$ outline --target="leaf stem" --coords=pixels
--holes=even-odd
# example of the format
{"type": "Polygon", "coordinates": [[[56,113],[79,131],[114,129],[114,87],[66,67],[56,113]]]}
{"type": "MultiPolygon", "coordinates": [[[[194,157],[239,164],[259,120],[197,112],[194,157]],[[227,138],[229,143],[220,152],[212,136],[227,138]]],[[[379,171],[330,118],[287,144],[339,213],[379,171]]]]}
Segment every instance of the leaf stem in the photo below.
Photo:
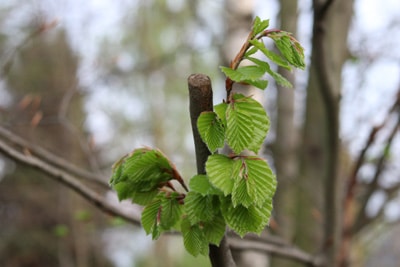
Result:
{"type": "MultiPolygon", "coordinates": [[[[267,37],[269,34],[274,33],[282,32],[281,30],[275,29],[269,29],[271,30],[266,30],[264,31],[260,34],[255,36],[253,30],[250,32],[242,46],[240,50],[233,60],[231,61],[230,66],[231,69],[236,70],[239,66],[240,64],[243,60],[246,53],[252,46],[253,45],[249,42],[255,39],[259,40],[263,38],[263,37],[267,37]]],[[[225,82],[225,86],[227,94],[226,98],[226,102],[229,103],[231,102],[231,93],[233,88],[233,84],[235,83],[231,78],[227,77],[225,82]]]]}

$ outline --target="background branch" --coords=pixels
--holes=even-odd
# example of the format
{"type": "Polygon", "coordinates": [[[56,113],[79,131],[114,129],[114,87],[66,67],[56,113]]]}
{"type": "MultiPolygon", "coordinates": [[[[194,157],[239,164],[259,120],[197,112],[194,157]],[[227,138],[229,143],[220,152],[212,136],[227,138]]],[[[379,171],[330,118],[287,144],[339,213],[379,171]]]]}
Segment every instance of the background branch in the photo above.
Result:
{"type": "Polygon", "coordinates": [[[128,222],[138,226],[140,225],[140,219],[137,217],[127,213],[121,209],[112,205],[102,196],[84,184],[76,177],[55,166],[52,165],[32,155],[26,155],[10,146],[1,140],[0,141],[0,151],[10,158],[15,160],[20,163],[27,165],[49,175],[49,177],[60,182],[73,190],[95,206],[107,214],[108,214],[120,217],[128,222]]]}
{"type": "Polygon", "coordinates": [[[94,174],[78,167],[46,150],[27,141],[11,132],[5,128],[0,126],[0,135],[1,139],[5,140],[9,143],[13,145],[13,147],[17,147],[26,152],[35,156],[45,162],[57,168],[59,168],[73,175],[87,180],[95,183],[105,189],[109,189],[109,186],[107,182],[107,178],[102,176],[98,174],[94,174]]]}

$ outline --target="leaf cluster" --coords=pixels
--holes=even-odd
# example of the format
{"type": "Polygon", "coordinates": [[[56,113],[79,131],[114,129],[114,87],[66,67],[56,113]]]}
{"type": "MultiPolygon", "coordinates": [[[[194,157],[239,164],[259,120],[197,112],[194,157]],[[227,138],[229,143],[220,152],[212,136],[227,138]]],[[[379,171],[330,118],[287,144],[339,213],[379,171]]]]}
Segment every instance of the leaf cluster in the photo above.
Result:
{"type": "Polygon", "coordinates": [[[304,55],[304,49],[296,39],[288,32],[280,30],[267,30],[269,24],[269,20],[262,20],[258,17],[256,17],[253,24],[252,30],[247,41],[244,46],[245,49],[241,50],[236,58],[236,61],[233,61],[230,67],[220,67],[222,71],[232,82],[249,84],[261,89],[265,89],[268,85],[268,81],[264,77],[266,73],[273,78],[279,85],[287,87],[292,87],[291,83],[283,76],[271,69],[270,65],[267,61],[258,59],[254,57],[255,53],[260,52],[271,62],[288,70],[292,70],[292,67],[303,69],[305,68],[304,55]],[[266,47],[264,43],[260,41],[264,36],[272,39],[279,53],[276,53],[266,47]],[[250,61],[252,65],[239,66],[244,60],[250,61]]]}
{"type": "Polygon", "coordinates": [[[262,105],[252,98],[239,94],[231,94],[231,86],[234,82],[247,83],[262,89],[267,87],[268,81],[263,78],[266,73],[273,77],[280,85],[292,86],[284,77],[272,70],[268,62],[258,59],[253,56],[257,51],[261,51],[271,62],[287,69],[294,67],[304,68],[304,59],[303,48],[289,33],[278,30],[266,30],[269,24],[268,20],[261,21],[258,17],[254,21],[252,32],[230,68],[220,67],[227,77],[227,99],[214,107],[214,111],[201,113],[197,121],[199,134],[211,153],[206,162],[206,174],[193,176],[190,180],[188,189],[175,167],[161,151],[148,148],[140,148],[125,156],[115,163],[110,183],[117,192],[120,200],[129,199],[134,203],[144,206],[141,220],[144,230],[156,240],[163,231],[181,230],[185,247],[191,255],[207,254],[209,243],[219,245],[227,226],[242,236],[249,232],[260,233],[268,223],[272,210],[272,200],[277,184],[274,174],[266,161],[257,156],[269,130],[269,119],[262,105]],[[264,43],[260,40],[263,36],[273,39],[280,54],[275,53],[265,47],[264,43]],[[228,155],[218,154],[219,150],[227,146],[232,151],[228,155]],[[174,187],[174,181],[180,184],[186,192],[181,192],[174,187]],[[239,66],[244,59],[254,63],[249,66],[239,66]]]}

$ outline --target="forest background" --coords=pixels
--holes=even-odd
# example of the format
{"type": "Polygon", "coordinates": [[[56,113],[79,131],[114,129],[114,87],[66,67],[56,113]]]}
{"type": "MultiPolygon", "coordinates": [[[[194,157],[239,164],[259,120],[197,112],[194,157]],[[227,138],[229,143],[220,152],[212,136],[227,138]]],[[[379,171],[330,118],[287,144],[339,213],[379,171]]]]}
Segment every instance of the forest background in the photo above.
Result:
{"type": "MultiPolygon", "coordinates": [[[[8,0],[0,2],[0,141],[15,146],[15,136],[21,137],[31,145],[38,146],[90,172],[92,178],[105,178],[88,184],[109,202],[136,216],[139,211],[128,203],[118,204],[114,193],[108,191],[105,185],[114,161],[135,147],[145,145],[159,148],[170,157],[187,178],[193,173],[195,163],[188,111],[187,78],[191,73],[205,73],[212,78],[216,102],[223,97],[223,77],[217,66],[227,65],[244,40],[256,15],[271,21],[271,26],[293,32],[305,48],[308,66],[306,71],[283,73],[295,84],[294,89],[278,88],[273,84],[258,98],[262,100],[271,118],[272,129],[263,152],[275,169],[279,184],[271,230],[276,236],[314,256],[327,241],[323,236],[327,212],[324,170],[330,161],[325,138],[330,123],[313,77],[318,77],[318,62],[313,60],[316,21],[313,12],[320,1],[170,1],[164,0],[142,1],[87,1],[83,4],[66,0],[17,1],[8,0]]],[[[343,1],[332,1],[326,27],[328,48],[327,58],[335,96],[340,98],[340,105],[335,111],[338,115],[338,153],[340,178],[334,196],[339,198],[339,205],[349,198],[352,227],[351,239],[343,234],[341,241],[349,241],[351,250],[346,260],[352,266],[377,266],[376,260],[398,263],[399,252],[392,249],[399,235],[400,201],[398,190],[400,184],[398,120],[400,53],[397,48],[400,42],[399,2],[394,0],[381,2],[371,0],[343,1]]],[[[0,266],[180,266],[187,266],[189,260],[205,267],[207,258],[193,259],[183,251],[179,237],[165,237],[153,244],[141,229],[98,210],[64,185],[49,179],[41,172],[17,163],[3,151],[0,164],[0,266]]],[[[345,212],[331,221],[334,227],[342,224],[345,212]]],[[[278,264],[261,256],[260,264],[278,264]]],[[[23,144],[25,156],[33,152],[29,146],[23,144]]],[[[246,256],[239,261],[245,266],[246,256]]]]}

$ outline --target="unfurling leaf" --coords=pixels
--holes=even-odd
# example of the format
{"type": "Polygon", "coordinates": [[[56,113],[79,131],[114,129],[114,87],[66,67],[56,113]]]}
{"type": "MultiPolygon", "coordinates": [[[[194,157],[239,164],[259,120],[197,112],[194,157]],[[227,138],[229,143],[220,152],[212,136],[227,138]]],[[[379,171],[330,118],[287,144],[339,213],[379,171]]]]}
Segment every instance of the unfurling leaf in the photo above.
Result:
{"type": "Polygon", "coordinates": [[[208,253],[208,241],[205,236],[204,232],[203,232],[198,224],[192,225],[191,224],[189,220],[190,219],[184,218],[182,221],[181,226],[182,236],[183,234],[184,245],[186,249],[191,255],[196,256],[200,254],[205,255],[209,254],[208,253]]]}
{"type": "Polygon", "coordinates": [[[145,207],[142,213],[141,221],[144,229],[147,234],[152,234],[152,239],[157,239],[162,232],[170,230],[175,227],[180,222],[182,211],[182,206],[179,201],[181,197],[179,193],[173,192],[161,192],[152,202],[145,207]]]}
{"type": "Polygon", "coordinates": [[[254,21],[252,31],[254,36],[255,36],[263,31],[268,28],[269,24],[269,20],[261,20],[257,15],[254,21]]]}
{"type": "Polygon", "coordinates": [[[275,44],[281,53],[290,64],[297,68],[303,69],[305,68],[304,55],[304,49],[296,39],[289,33],[284,31],[279,31],[281,32],[272,33],[268,35],[273,41],[274,39],[275,44]]]}
{"type": "Polygon", "coordinates": [[[255,47],[256,47],[269,59],[273,62],[277,64],[277,65],[289,70],[291,70],[291,68],[288,62],[283,58],[279,55],[271,51],[266,48],[263,42],[256,40],[250,40],[249,42],[255,47]]]}
{"type": "Polygon", "coordinates": [[[142,148],[134,150],[131,154],[124,157],[115,163],[113,167],[113,174],[110,183],[117,192],[120,200],[131,198],[134,203],[145,205],[151,202],[153,198],[157,195],[159,189],[167,185],[169,181],[182,179],[176,170],[174,165],[167,159],[161,151],[148,148],[142,148]]]}

